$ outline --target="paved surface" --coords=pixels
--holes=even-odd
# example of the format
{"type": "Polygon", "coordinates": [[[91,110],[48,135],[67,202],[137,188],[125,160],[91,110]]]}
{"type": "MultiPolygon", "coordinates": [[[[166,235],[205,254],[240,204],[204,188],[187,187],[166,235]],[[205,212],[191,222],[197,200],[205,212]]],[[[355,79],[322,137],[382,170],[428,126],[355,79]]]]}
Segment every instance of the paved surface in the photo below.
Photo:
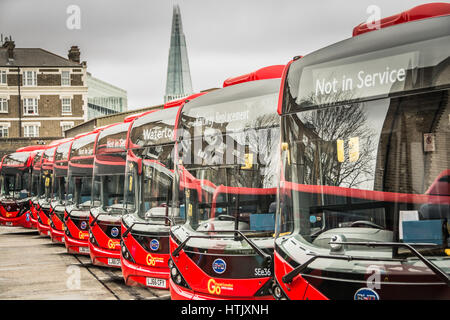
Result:
{"type": "Polygon", "coordinates": [[[120,269],[114,269],[92,265],[89,256],[76,256],[67,253],[64,245],[52,243],[49,237],[40,236],[37,231],[16,227],[0,227],[0,299],[51,299],[118,300],[170,299],[169,291],[138,287],[126,286],[120,269]]]}

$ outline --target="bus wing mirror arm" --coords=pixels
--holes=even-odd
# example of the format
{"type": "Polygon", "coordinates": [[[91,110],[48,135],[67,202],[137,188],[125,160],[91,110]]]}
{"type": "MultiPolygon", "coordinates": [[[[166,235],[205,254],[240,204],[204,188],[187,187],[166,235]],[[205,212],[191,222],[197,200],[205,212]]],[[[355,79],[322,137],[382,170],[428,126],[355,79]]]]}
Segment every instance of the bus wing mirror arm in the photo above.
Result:
{"type": "Polygon", "coordinates": [[[133,223],[130,227],[126,229],[126,231],[122,234],[122,238],[126,238],[131,231],[134,226],[136,223],[133,223]]]}
{"type": "Polygon", "coordinates": [[[109,215],[105,213],[99,213],[94,219],[91,223],[90,226],[91,227],[95,225],[99,217],[99,216],[104,215],[109,215]]]}
{"type": "Polygon", "coordinates": [[[317,255],[313,255],[311,258],[304,263],[300,265],[287,274],[282,277],[282,280],[283,282],[288,284],[292,282],[295,277],[301,273],[313,262],[320,256],[317,255]]]}
{"type": "Polygon", "coordinates": [[[192,236],[188,236],[185,241],[184,241],[172,252],[172,256],[177,257],[178,257],[179,254],[181,250],[185,247],[186,243],[190,240],[192,236]]]}

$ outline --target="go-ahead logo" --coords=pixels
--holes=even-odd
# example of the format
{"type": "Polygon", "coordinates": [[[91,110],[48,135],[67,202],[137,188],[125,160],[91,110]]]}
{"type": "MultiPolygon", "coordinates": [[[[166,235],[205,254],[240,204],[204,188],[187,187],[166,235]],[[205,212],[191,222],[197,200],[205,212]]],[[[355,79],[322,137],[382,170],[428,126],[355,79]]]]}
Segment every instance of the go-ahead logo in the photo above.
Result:
{"type": "Polygon", "coordinates": [[[83,231],[84,230],[87,228],[87,224],[86,221],[82,221],[80,225],[80,227],[83,231]]]}
{"type": "Polygon", "coordinates": [[[81,240],[85,240],[83,239],[89,238],[89,233],[87,232],[80,231],[79,234],[79,239],[81,240]]]}
{"type": "Polygon", "coordinates": [[[150,254],[148,254],[146,258],[146,263],[150,266],[155,266],[157,262],[160,263],[164,263],[164,258],[159,257],[155,257],[150,254]]]}
{"type": "Polygon", "coordinates": [[[223,274],[226,270],[226,264],[224,260],[219,258],[215,260],[214,261],[212,265],[213,270],[218,274],[223,274]]]}
{"type": "Polygon", "coordinates": [[[117,227],[113,227],[111,230],[111,234],[113,237],[117,237],[119,233],[119,231],[117,227]]]}
{"type": "Polygon", "coordinates": [[[361,288],[355,293],[354,298],[354,300],[379,300],[379,296],[377,292],[372,289],[368,288],[361,288]]]}
{"type": "Polygon", "coordinates": [[[107,243],[109,249],[116,249],[117,246],[120,246],[120,241],[111,239],[109,239],[108,244],[107,243]]]}
{"type": "Polygon", "coordinates": [[[152,239],[150,242],[150,249],[154,251],[157,251],[159,248],[160,244],[158,240],[156,239],[152,239]]]}
{"type": "Polygon", "coordinates": [[[222,289],[223,290],[233,291],[233,284],[227,283],[221,283],[217,282],[213,279],[210,279],[207,284],[207,288],[209,293],[212,294],[220,295],[222,293],[222,289]]]}

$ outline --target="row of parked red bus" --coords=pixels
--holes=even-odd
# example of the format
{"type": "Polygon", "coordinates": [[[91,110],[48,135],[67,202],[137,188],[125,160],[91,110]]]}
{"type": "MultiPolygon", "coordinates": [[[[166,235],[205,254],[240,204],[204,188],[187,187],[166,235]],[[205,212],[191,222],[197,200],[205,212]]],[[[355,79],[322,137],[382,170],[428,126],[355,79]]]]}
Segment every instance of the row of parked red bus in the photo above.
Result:
{"type": "Polygon", "coordinates": [[[125,120],[72,138],[55,141],[47,146],[33,146],[22,148],[2,158],[0,224],[37,228],[39,233],[65,245],[69,253],[90,255],[93,264],[121,269],[126,284],[169,289],[173,299],[450,299],[449,217],[450,213],[449,163],[450,157],[450,4],[435,3],[420,6],[380,21],[376,30],[363,23],[353,30],[353,37],[291,61],[285,66],[272,66],[225,81],[222,89],[195,95],[166,105],[164,109],[131,116],[125,120]]]}

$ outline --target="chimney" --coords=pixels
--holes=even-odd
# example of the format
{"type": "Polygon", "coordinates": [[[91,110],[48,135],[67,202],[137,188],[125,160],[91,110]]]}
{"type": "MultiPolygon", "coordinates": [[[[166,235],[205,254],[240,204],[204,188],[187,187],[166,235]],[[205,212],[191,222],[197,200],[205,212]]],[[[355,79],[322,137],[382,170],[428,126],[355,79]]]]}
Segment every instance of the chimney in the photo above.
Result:
{"type": "Polygon", "coordinates": [[[15,44],[11,37],[9,38],[6,37],[4,42],[2,46],[2,47],[7,49],[8,59],[10,60],[14,60],[14,54],[15,44]]]}
{"type": "Polygon", "coordinates": [[[78,63],[80,63],[80,51],[78,47],[79,46],[72,46],[69,51],[68,55],[68,59],[71,61],[78,63]]]}

